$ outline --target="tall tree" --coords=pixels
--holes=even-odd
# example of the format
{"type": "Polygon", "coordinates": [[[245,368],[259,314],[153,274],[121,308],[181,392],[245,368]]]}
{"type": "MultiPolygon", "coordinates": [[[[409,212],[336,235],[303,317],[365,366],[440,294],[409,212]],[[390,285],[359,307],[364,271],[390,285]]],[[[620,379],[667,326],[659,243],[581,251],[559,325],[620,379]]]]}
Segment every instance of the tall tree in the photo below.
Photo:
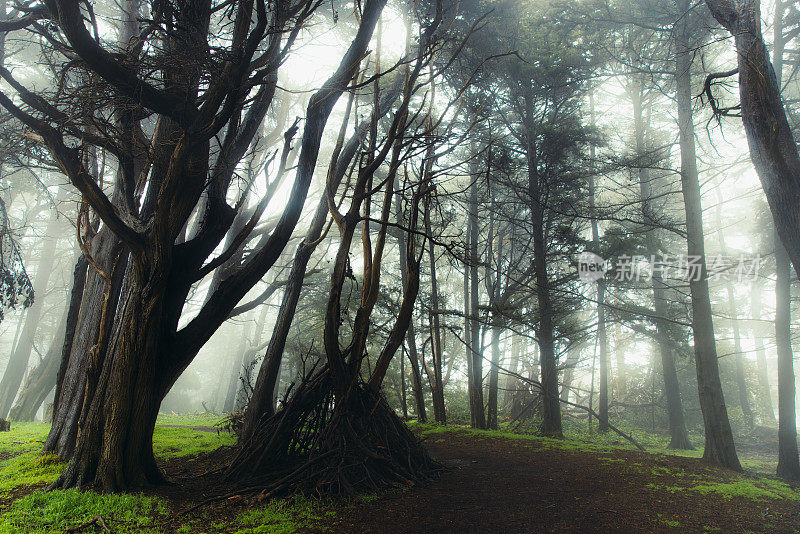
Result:
{"type": "MultiPolygon", "coordinates": [[[[773,216],[779,237],[788,254],[796,273],[800,274],[800,212],[796,208],[800,200],[800,184],[796,178],[800,173],[800,156],[787,117],[781,97],[781,87],[761,32],[760,2],[752,0],[706,0],[706,4],[714,17],[734,38],[738,67],[730,72],[710,75],[706,83],[707,94],[713,104],[714,100],[709,87],[713,79],[738,73],[741,114],[752,161],[760,179],[773,216]]],[[[780,25],[787,2],[779,1],[776,5],[776,22],[780,25]]],[[[781,31],[773,43],[775,52],[781,52],[786,40],[781,31]]],[[[720,107],[714,105],[715,111],[723,111],[720,107]]]]}
{"type": "Polygon", "coordinates": [[[704,236],[700,187],[697,165],[692,107],[691,70],[691,49],[688,0],[677,0],[678,19],[675,25],[675,73],[681,167],[681,181],[686,217],[687,249],[687,262],[692,262],[696,267],[694,274],[690,274],[690,284],[692,307],[692,326],[699,395],[705,430],[705,444],[703,460],[736,470],[741,470],[735,447],[720,380],[705,257],[704,236]]]}
{"type": "MultiPolygon", "coordinates": [[[[54,486],[67,487],[93,482],[109,491],[163,480],[152,454],[152,434],[160,401],[209,337],[223,323],[236,305],[276,262],[299,219],[315,167],[324,127],[336,102],[354,75],[385,2],[378,0],[364,4],[356,34],[336,71],[311,99],[307,111],[293,187],[285,207],[272,232],[234,274],[225,279],[193,319],[179,328],[182,309],[194,284],[224,264],[251,233],[267,204],[263,201],[233,246],[207,261],[227,233],[242,202],[233,207],[226,202],[236,167],[250,145],[272,102],[280,66],[304,24],[320,4],[310,1],[234,2],[220,16],[231,21],[212,37],[225,46],[210,45],[212,20],[218,15],[211,3],[170,5],[155,3],[150,10],[153,26],[144,36],[153,46],[130,46],[122,51],[125,61],[108,51],[108,46],[88,29],[81,4],[65,1],[48,2],[22,18],[33,20],[5,22],[3,31],[35,31],[47,34],[41,43],[62,42],[60,68],[78,70],[113,96],[111,106],[118,128],[83,120],[86,116],[97,117],[108,108],[107,99],[87,97],[73,87],[71,103],[87,110],[84,114],[66,114],[46,95],[35,95],[5,70],[1,76],[20,97],[22,107],[3,92],[0,103],[13,117],[39,134],[51,155],[102,222],[124,246],[130,259],[124,267],[122,254],[110,257],[110,266],[99,266],[106,280],[123,279],[119,296],[105,299],[100,309],[109,311],[117,298],[120,304],[112,325],[98,336],[88,367],[86,392],[78,410],[82,430],[75,441],[70,462],[54,486]],[[119,193],[116,203],[108,197],[82,158],[90,146],[107,152],[119,165],[114,184],[119,193]],[[197,213],[197,231],[186,241],[180,239],[190,218],[197,213]],[[156,120],[145,131],[142,117],[156,120]],[[48,25],[33,24],[38,19],[48,19],[48,25]]],[[[277,177],[285,171],[288,149],[282,152],[277,177]]]]}
{"type": "Polygon", "coordinates": [[[54,216],[47,225],[38,263],[32,291],[40,297],[27,310],[22,331],[6,366],[0,385],[0,418],[6,418],[13,404],[26,373],[30,357],[34,344],[34,337],[40,325],[40,321],[44,307],[44,298],[53,272],[57,254],[58,230],[60,223],[54,216]]]}

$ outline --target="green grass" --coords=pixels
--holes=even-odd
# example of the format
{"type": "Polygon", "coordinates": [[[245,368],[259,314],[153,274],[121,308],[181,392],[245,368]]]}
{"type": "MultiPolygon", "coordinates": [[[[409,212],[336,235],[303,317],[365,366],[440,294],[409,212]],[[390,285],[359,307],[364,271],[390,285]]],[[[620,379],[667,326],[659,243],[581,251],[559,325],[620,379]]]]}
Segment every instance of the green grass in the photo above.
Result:
{"type": "MultiPolygon", "coordinates": [[[[0,533],[56,533],[89,520],[99,514],[113,532],[155,534],[164,531],[162,523],[168,519],[171,511],[167,502],[156,497],[139,494],[106,494],[72,489],[47,492],[35,491],[0,507],[0,533]]],[[[179,533],[287,533],[310,528],[321,530],[335,512],[329,504],[298,498],[275,500],[233,512],[231,518],[220,519],[213,509],[202,509],[180,520],[179,533]]],[[[40,455],[41,448],[50,426],[42,423],[15,423],[11,432],[0,432],[0,453],[5,458],[0,464],[0,497],[12,498],[23,486],[42,485],[55,481],[65,465],[54,455],[40,455]]],[[[180,416],[161,414],[154,435],[154,452],[161,458],[191,457],[236,442],[232,434],[160,426],[162,425],[213,426],[220,420],[219,416],[198,415],[180,416]]],[[[378,497],[366,496],[367,500],[378,497]]]]}
{"type": "Polygon", "coordinates": [[[208,413],[190,414],[174,414],[161,412],[157,418],[157,425],[169,425],[184,426],[188,427],[193,426],[204,426],[211,427],[215,426],[224,419],[224,415],[208,413]]]}
{"type": "Polygon", "coordinates": [[[776,480],[761,478],[751,478],[742,476],[732,481],[708,481],[696,484],[661,485],[655,484],[651,485],[652,489],[677,493],[689,491],[705,495],[716,495],[725,499],[740,498],[756,501],[785,500],[800,502],[800,492],[793,489],[787,484],[776,480]]]}
{"type": "Polygon", "coordinates": [[[154,434],[153,443],[156,456],[164,458],[190,457],[214,450],[222,446],[229,446],[234,444],[236,440],[235,436],[226,432],[214,432],[193,430],[186,428],[167,428],[156,426],[154,434]]]}
{"type": "Polygon", "coordinates": [[[25,423],[11,422],[11,431],[5,432],[0,432],[0,457],[16,454],[29,450],[40,450],[46,438],[50,428],[50,424],[40,423],[25,423]]]}
{"type": "MultiPolygon", "coordinates": [[[[5,459],[0,462],[0,496],[7,495],[22,486],[49,484],[57,478],[64,466],[55,455],[40,456],[41,448],[49,430],[49,425],[42,423],[13,423],[11,432],[0,432],[0,453],[5,459]]],[[[169,459],[181,457],[191,457],[235,443],[235,437],[228,433],[209,432],[193,430],[186,428],[166,428],[157,426],[154,435],[154,451],[157,456],[169,459]]]]}
{"type": "Polygon", "coordinates": [[[157,533],[162,531],[156,522],[169,514],[169,509],[165,503],[158,498],[136,494],[102,494],[89,491],[84,492],[72,489],[44,493],[35,492],[16,500],[8,509],[4,510],[0,522],[0,533],[29,533],[44,534],[64,532],[66,528],[82,523],[99,514],[113,532],[124,533],[157,533]]]}
{"type": "Polygon", "coordinates": [[[63,469],[64,465],[56,455],[41,455],[35,451],[28,451],[1,462],[0,467],[0,495],[8,495],[18,487],[47,484],[55,481],[63,469]]]}
{"type": "Polygon", "coordinates": [[[478,430],[466,427],[456,426],[448,426],[412,421],[407,423],[410,428],[418,432],[422,437],[426,438],[447,433],[460,433],[478,439],[494,439],[499,438],[511,440],[522,443],[528,443],[542,448],[591,452],[608,452],[610,447],[595,443],[571,439],[555,439],[529,434],[514,433],[508,430],[478,430]]]}
{"type": "Polygon", "coordinates": [[[273,500],[241,510],[232,510],[230,519],[220,520],[214,510],[203,512],[191,518],[177,529],[180,534],[219,534],[223,533],[242,534],[285,534],[312,529],[316,531],[327,530],[326,526],[336,514],[336,504],[329,502],[319,502],[300,496],[273,500]]]}
{"type": "MultiPolygon", "coordinates": [[[[592,453],[600,461],[618,468],[634,471],[636,475],[650,476],[655,481],[645,485],[654,491],[681,492],[689,491],[704,495],[715,495],[725,499],[738,497],[755,501],[783,500],[800,501],[800,492],[793,489],[786,483],[764,476],[733,475],[727,471],[720,471],[710,467],[704,468],[698,466],[701,472],[690,472],[673,465],[660,465],[656,462],[671,456],[698,458],[702,456],[702,450],[679,451],[666,449],[659,436],[640,431],[634,439],[643,443],[661,445],[649,449],[655,465],[649,462],[634,462],[613,455],[615,450],[634,450],[633,445],[616,434],[594,434],[596,441],[586,441],[590,436],[578,433],[578,439],[553,439],[527,434],[517,434],[501,430],[477,430],[464,427],[435,425],[410,422],[408,426],[425,438],[450,433],[472,436],[479,439],[492,439],[501,438],[545,449],[592,453]]],[[[696,438],[694,443],[703,443],[696,438]]]]}

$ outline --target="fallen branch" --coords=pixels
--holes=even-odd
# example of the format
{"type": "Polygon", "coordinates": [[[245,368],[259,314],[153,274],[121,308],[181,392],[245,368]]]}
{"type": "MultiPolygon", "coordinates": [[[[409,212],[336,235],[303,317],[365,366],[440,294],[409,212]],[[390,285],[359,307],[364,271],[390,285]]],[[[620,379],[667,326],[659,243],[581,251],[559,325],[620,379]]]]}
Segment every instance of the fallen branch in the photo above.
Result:
{"type": "MultiPolygon", "coordinates": [[[[517,373],[504,368],[498,364],[484,358],[487,361],[496,366],[505,373],[539,389],[540,395],[544,395],[544,391],[540,382],[526,377],[517,373]]],[[[645,448],[632,437],[616,427],[609,422],[609,428],[616,433],[634,445],[638,449],[643,452],[647,452],[645,448]]],[[[599,415],[592,408],[565,400],[559,397],[559,402],[585,411],[599,420],[599,415]]]]}
{"type": "Polygon", "coordinates": [[[93,518],[87,521],[76,526],[70,527],[65,530],[66,533],[77,532],[83,530],[88,527],[94,525],[99,525],[103,532],[110,532],[110,530],[103,519],[100,515],[95,515],[93,518]]]}

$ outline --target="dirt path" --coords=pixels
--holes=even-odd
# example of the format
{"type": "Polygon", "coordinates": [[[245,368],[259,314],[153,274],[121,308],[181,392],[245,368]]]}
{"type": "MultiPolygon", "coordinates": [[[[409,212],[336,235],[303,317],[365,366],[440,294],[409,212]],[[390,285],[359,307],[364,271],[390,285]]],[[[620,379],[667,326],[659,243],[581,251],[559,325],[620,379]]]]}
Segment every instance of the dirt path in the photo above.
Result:
{"type": "Polygon", "coordinates": [[[426,442],[433,456],[448,468],[441,476],[423,487],[401,491],[344,510],[333,529],[338,532],[625,532],[800,532],[800,503],[788,501],[755,501],[740,497],[726,498],[715,493],[704,495],[694,491],[678,490],[673,492],[663,489],[679,482],[684,486],[694,477],[703,475],[706,484],[709,476],[725,484],[741,480],[736,474],[709,470],[693,459],[648,455],[630,451],[600,453],[555,449],[533,443],[497,438],[483,438],[463,433],[444,433],[431,436],[426,442]]]}

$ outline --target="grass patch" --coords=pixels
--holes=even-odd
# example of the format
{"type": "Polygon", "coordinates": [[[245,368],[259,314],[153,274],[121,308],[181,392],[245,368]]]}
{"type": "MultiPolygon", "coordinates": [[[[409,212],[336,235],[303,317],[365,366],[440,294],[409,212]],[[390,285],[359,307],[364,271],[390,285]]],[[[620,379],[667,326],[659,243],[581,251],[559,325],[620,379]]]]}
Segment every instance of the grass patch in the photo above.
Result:
{"type": "Polygon", "coordinates": [[[162,412],[158,414],[156,425],[168,425],[185,426],[189,427],[194,426],[200,426],[213,427],[223,420],[225,416],[220,414],[207,413],[191,414],[182,414],[164,413],[162,412]]]}
{"type": "Polygon", "coordinates": [[[316,531],[327,530],[327,525],[335,515],[335,506],[328,502],[319,502],[300,496],[274,500],[242,510],[226,521],[214,520],[214,511],[206,512],[203,516],[193,518],[176,531],[181,534],[193,534],[197,533],[212,534],[230,533],[235,534],[285,534],[312,529],[316,531]]]}
{"type": "MultiPolygon", "coordinates": [[[[51,425],[43,423],[12,423],[12,430],[8,432],[0,432],[0,458],[4,458],[0,463],[0,495],[8,495],[18,487],[48,484],[54,481],[65,467],[56,455],[41,455],[41,448],[51,425]]],[[[227,433],[206,432],[182,428],[166,428],[157,426],[154,435],[154,451],[157,456],[168,459],[195,456],[235,442],[235,436],[227,433]]]]}
{"type": "Polygon", "coordinates": [[[517,433],[506,430],[481,430],[458,426],[449,426],[411,421],[406,424],[424,438],[449,433],[465,435],[480,439],[494,439],[499,438],[532,444],[542,448],[589,452],[607,452],[611,447],[595,444],[597,443],[579,441],[571,439],[558,439],[543,437],[538,435],[517,433]]]}
{"type": "Polygon", "coordinates": [[[0,463],[0,495],[8,494],[18,487],[44,484],[48,484],[56,480],[63,469],[64,465],[57,456],[52,454],[42,455],[37,451],[28,451],[0,463]]]}
{"type": "Polygon", "coordinates": [[[41,448],[46,438],[51,425],[45,423],[25,422],[26,423],[11,422],[11,431],[0,432],[0,457],[10,456],[31,450],[37,450],[41,448]]]}
{"type": "Polygon", "coordinates": [[[193,430],[188,428],[167,428],[156,426],[153,440],[155,456],[168,459],[180,457],[190,457],[211,451],[223,446],[235,445],[236,437],[230,433],[222,432],[214,432],[193,430]]]}
{"type": "Polygon", "coordinates": [[[793,489],[787,484],[776,480],[760,478],[756,479],[748,479],[743,477],[732,481],[708,481],[692,485],[670,485],[650,484],[646,486],[657,491],[665,491],[673,493],[694,492],[704,495],[714,495],[726,499],[741,498],[753,501],[788,500],[800,503],[800,492],[793,489]]]}
{"type": "Polygon", "coordinates": [[[0,520],[0,533],[29,533],[46,534],[59,532],[88,520],[97,515],[101,515],[112,531],[122,533],[157,533],[162,531],[156,523],[169,514],[169,507],[158,498],[139,494],[102,494],[89,491],[85,492],[72,489],[44,493],[36,492],[16,500],[4,511],[0,520]]]}

